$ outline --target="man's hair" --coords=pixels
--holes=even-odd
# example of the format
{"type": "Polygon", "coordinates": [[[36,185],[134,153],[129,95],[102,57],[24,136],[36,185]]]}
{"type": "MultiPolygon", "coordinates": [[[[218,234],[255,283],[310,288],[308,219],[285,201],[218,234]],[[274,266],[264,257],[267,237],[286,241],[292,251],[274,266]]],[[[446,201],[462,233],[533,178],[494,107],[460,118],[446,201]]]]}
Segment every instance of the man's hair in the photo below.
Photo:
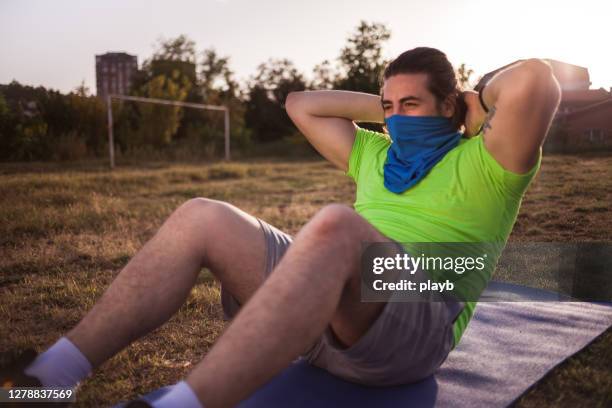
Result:
{"type": "Polygon", "coordinates": [[[451,119],[454,128],[459,129],[464,122],[467,108],[458,85],[454,69],[444,53],[437,49],[426,47],[418,47],[404,52],[388,64],[383,73],[381,80],[381,88],[382,90],[383,81],[393,76],[400,74],[426,73],[428,77],[427,86],[429,91],[435,96],[437,105],[439,111],[443,101],[450,96],[452,102],[455,102],[455,112],[451,119]]]}

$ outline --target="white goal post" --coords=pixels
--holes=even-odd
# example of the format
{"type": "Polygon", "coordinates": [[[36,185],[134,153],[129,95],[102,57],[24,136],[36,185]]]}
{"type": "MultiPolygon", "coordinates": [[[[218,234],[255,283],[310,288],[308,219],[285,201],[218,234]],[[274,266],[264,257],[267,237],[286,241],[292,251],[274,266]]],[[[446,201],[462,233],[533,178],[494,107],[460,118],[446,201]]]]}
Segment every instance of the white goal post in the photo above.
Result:
{"type": "Polygon", "coordinates": [[[155,103],[166,105],[185,107],[206,110],[224,111],[224,127],[225,149],[225,160],[230,161],[230,131],[229,108],[225,106],[210,105],[153,98],[138,97],[132,96],[114,94],[110,94],[106,97],[108,117],[108,135],[109,149],[110,167],[112,170],[115,166],[113,128],[112,103],[112,99],[124,100],[140,102],[155,103]]]}

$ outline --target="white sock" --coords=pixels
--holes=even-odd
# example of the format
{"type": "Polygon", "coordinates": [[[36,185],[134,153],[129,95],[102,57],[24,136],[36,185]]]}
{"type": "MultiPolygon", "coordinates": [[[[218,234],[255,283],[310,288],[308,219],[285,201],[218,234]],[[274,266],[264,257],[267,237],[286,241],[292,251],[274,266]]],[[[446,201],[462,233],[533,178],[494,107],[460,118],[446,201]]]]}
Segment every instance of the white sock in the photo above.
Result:
{"type": "Polygon", "coordinates": [[[73,388],[83,379],[88,376],[92,369],[91,364],[78,348],[66,337],[62,337],[46,351],[39,355],[25,370],[25,374],[35,377],[40,380],[44,387],[69,387],[73,388]]]}
{"type": "Polygon", "coordinates": [[[150,403],[155,408],[173,408],[177,407],[186,408],[204,408],[192,389],[185,381],[181,381],[173,386],[171,390],[160,398],[150,403]]]}

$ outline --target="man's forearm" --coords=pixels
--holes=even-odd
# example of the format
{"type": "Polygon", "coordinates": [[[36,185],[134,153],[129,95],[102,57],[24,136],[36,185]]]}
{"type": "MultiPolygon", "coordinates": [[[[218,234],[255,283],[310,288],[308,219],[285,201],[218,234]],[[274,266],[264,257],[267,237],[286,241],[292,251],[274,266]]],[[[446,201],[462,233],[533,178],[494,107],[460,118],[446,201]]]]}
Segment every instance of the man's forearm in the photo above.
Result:
{"type": "Polygon", "coordinates": [[[311,115],[319,117],[336,117],[348,119],[357,122],[363,122],[384,123],[384,115],[379,96],[371,94],[350,91],[328,90],[321,90],[319,91],[313,91],[293,92],[288,95],[286,102],[286,109],[298,109],[302,112],[311,115]]]}

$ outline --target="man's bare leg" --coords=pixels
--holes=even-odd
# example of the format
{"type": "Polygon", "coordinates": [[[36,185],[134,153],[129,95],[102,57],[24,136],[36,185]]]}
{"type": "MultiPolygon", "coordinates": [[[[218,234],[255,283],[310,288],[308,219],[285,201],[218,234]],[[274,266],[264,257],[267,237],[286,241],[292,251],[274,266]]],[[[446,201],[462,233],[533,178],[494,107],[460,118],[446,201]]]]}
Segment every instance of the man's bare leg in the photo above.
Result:
{"type": "Polygon", "coordinates": [[[242,303],[246,302],[263,280],[266,253],[264,240],[260,225],[255,218],[229,204],[213,200],[195,199],[187,202],[174,212],[155,235],[131,260],[119,274],[93,308],[67,336],[73,342],[95,367],[99,365],[139,337],[159,326],[171,317],[185,301],[202,267],[207,266],[235,297],[242,303]]]}
{"type": "Polygon", "coordinates": [[[234,406],[288,365],[299,355],[305,353],[315,342],[330,322],[333,330],[343,343],[350,345],[359,339],[374,321],[384,307],[384,303],[372,303],[364,304],[359,302],[359,265],[363,241],[389,241],[351,209],[345,206],[331,205],[319,212],[299,233],[281,261],[266,282],[261,286],[198,366],[190,374],[186,381],[206,407],[227,407],[234,406]]]}

